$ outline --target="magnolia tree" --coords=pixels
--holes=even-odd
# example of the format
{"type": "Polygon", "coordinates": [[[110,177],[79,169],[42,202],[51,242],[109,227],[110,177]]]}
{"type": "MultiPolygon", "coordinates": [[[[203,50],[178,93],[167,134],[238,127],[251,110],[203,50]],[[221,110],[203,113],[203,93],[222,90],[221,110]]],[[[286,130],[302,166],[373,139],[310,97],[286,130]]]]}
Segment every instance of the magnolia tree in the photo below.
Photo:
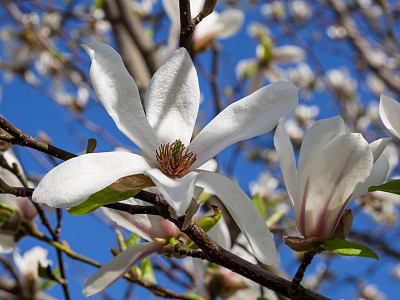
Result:
{"type": "Polygon", "coordinates": [[[0,151],[0,299],[80,299],[94,295],[94,299],[146,299],[155,297],[181,299],[318,299],[341,298],[381,299],[398,297],[397,286],[400,279],[398,210],[400,181],[396,180],[400,131],[400,79],[400,43],[397,35],[399,6],[396,2],[330,0],[311,2],[300,0],[280,2],[193,0],[15,1],[1,0],[0,51],[1,82],[0,151]]]}

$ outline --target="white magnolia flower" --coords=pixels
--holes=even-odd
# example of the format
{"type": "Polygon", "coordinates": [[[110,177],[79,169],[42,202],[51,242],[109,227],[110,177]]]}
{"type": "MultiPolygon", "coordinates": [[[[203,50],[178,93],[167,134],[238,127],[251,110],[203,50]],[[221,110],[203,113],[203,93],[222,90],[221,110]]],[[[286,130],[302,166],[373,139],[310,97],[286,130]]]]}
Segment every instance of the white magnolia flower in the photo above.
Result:
{"type": "MultiPolygon", "coordinates": [[[[151,254],[161,251],[168,242],[170,238],[175,237],[180,233],[179,229],[171,222],[160,217],[161,216],[137,214],[139,215],[132,215],[128,213],[106,208],[101,208],[105,215],[114,221],[120,226],[139,235],[144,239],[148,241],[128,247],[128,248],[120,253],[107,263],[100,268],[87,280],[83,289],[83,293],[86,297],[101,292],[115,282],[126,273],[135,265],[151,254]]],[[[145,202],[132,198],[122,202],[133,205],[145,205],[145,202]]]]}
{"type": "MultiPolygon", "coordinates": [[[[193,49],[200,51],[207,47],[209,43],[216,39],[223,39],[228,38],[236,34],[241,27],[244,21],[244,14],[242,10],[234,9],[227,9],[220,13],[215,11],[202,20],[195,28],[193,35],[193,49]]],[[[180,30],[179,0],[161,0],[165,11],[171,22],[171,27],[169,35],[168,46],[170,50],[175,50],[178,41],[180,30]]],[[[205,0],[192,0],[190,2],[192,18],[196,17],[201,11],[204,5],[205,0]]]]}
{"type": "Polygon", "coordinates": [[[400,138],[400,105],[397,101],[390,97],[382,94],[380,98],[379,111],[380,117],[382,121],[386,127],[392,134],[398,138],[400,138]]]}
{"type": "Polygon", "coordinates": [[[344,68],[338,69],[332,69],[327,71],[326,76],[326,81],[329,86],[332,90],[336,97],[344,101],[353,99],[356,93],[357,87],[357,79],[352,78],[348,70],[344,68]]]}
{"type": "Polygon", "coordinates": [[[285,75],[282,69],[278,65],[290,64],[301,61],[305,58],[305,51],[301,48],[294,45],[287,45],[275,47],[272,41],[269,37],[264,37],[256,48],[256,58],[245,59],[238,62],[236,69],[236,73],[239,78],[247,78],[251,77],[251,81],[248,93],[251,93],[258,89],[262,84],[264,77],[270,82],[274,82],[285,79],[285,75]]]}
{"type": "Polygon", "coordinates": [[[42,267],[46,268],[47,266],[52,264],[51,260],[47,260],[48,250],[43,248],[39,246],[36,246],[23,254],[23,256],[20,255],[19,252],[15,252],[14,256],[14,260],[16,265],[20,272],[22,274],[26,277],[32,278],[38,281],[39,277],[38,271],[39,263],[42,267]]]}
{"type": "Polygon", "coordinates": [[[297,171],[294,153],[288,136],[282,123],[278,125],[275,135],[274,141],[285,183],[294,211],[298,230],[305,238],[318,237],[329,238],[334,231],[345,209],[351,201],[366,193],[369,186],[382,184],[390,167],[385,156],[380,156],[390,139],[380,139],[370,144],[358,133],[351,133],[340,117],[335,117],[316,122],[309,130],[305,136],[301,147],[297,171]]]}
{"type": "MultiPolygon", "coordinates": [[[[24,197],[17,197],[13,195],[9,194],[0,194],[0,206],[8,207],[17,212],[22,219],[29,222],[33,220],[36,216],[37,212],[34,206],[28,198],[24,197]]],[[[3,232],[0,235],[0,251],[7,251],[11,250],[14,246],[16,241],[15,236],[16,232],[3,232]]],[[[7,169],[0,167],[0,177],[4,182],[10,186],[14,187],[18,187],[23,186],[17,176],[7,169]]],[[[24,175],[22,167],[13,152],[11,148],[1,153],[9,166],[16,164],[22,175],[24,175]]],[[[17,232],[18,228],[15,228],[17,232]]]]}
{"type": "Polygon", "coordinates": [[[33,194],[33,200],[54,207],[74,206],[83,202],[91,195],[103,189],[117,180],[128,175],[143,174],[149,176],[179,217],[184,214],[194,194],[195,187],[204,188],[218,196],[225,205],[249,241],[256,256],[267,265],[278,261],[273,239],[260,214],[250,199],[234,182],[223,176],[200,168],[205,163],[227,147],[235,143],[270,131],[281,117],[294,109],[298,101],[296,88],[291,83],[279,82],[263,88],[228,107],[215,118],[190,142],[199,106],[200,93],[196,71],[186,49],[180,49],[174,52],[153,76],[145,96],[145,114],[142,107],[137,87],[125,68],[121,58],[111,47],[101,43],[91,43],[84,46],[92,60],[90,75],[97,95],[119,129],[142,150],[142,156],[137,154],[122,152],[92,153],[82,155],[64,162],[49,172],[41,181],[33,194]]]}

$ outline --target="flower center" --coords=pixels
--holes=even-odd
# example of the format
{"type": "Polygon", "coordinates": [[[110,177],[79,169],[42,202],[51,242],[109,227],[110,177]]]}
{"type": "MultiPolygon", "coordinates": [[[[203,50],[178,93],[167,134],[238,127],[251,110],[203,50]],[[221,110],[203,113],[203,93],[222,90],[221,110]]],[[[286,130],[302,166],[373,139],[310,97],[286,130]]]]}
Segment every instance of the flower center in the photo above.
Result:
{"type": "Polygon", "coordinates": [[[162,172],[168,175],[179,176],[184,175],[188,173],[191,166],[196,160],[196,154],[189,150],[184,146],[180,140],[176,140],[175,142],[170,145],[169,143],[165,145],[162,144],[156,152],[156,158],[162,172]]]}

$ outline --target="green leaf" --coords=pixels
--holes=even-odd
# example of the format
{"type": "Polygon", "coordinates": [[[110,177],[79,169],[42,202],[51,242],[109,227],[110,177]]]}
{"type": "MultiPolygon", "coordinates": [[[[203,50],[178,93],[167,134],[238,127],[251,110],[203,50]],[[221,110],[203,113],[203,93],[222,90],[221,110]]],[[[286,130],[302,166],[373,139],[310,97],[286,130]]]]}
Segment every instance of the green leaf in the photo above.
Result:
{"type": "Polygon", "coordinates": [[[371,192],[377,191],[381,191],[391,193],[400,195],[400,180],[389,180],[389,181],[379,186],[373,186],[369,187],[368,191],[371,192]]]}
{"type": "Polygon", "coordinates": [[[73,207],[67,209],[67,212],[73,215],[78,216],[87,214],[92,212],[103,205],[114,203],[123,200],[127,199],[136,195],[141,189],[126,191],[117,191],[107,186],[106,188],[96,193],[91,195],[87,200],[80,204],[73,207]]]}
{"type": "Polygon", "coordinates": [[[156,284],[156,280],[151,262],[149,257],[147,257],[142,261],[141,265],[141,269],[142,275],[143,278],[148,280],[153,283],[156,284]]]}
{"type": "Polygon", "coordinates": [[[12,207],[5,204],[0,204],[0,224],[3,224],[8,220],[15,209],[12,207]]]}
{"type": "Polygon", "coordinates": [[[222,215],[222,211],[216,206],[211,206],[214,211],[214,214],[210,216],[206,216],[201,219],[198,221],[198,225],[206,232],[207,232],[217,224],[220,219],[222,215]]]}
{"type": "Polygon", "coordinates": [[[335,254],[347,256],[355,256],[373,258],[379,261],[378,255],[372,250],[366,246],[358,243],[352,242],[345,240],[326,240],[319,245],[319,248],[321,248],[331,252],[335,254]]]}
{"type": "Polygon", "coordinates": [[[182,295],[188,297],[198,300],[205,300],[204,298],[196,294],[192,293],[185,293],[182,295]]]}
{"type": "Polygon", "coordinates": [[[126,246],[129,247],[133,245],[139,244],[140,242],[141,237],[137,234],[133,233],[131,233],[131,236],[129,238],[126,242],[126,246]]]}
{"type": "Polygon", "coordinates": [[[253,201],[256,206],[260,212],[264,220],[266,220],[267,216],[267,206],[263,199],[262,198],[259,194],[257,194],[253,197],[253,201]]]}
{"type": "Polygon", "coordinates": [[[103,8],[104,2],[104,0],[94,0],[94,6],[97,8],[103,8]]]}

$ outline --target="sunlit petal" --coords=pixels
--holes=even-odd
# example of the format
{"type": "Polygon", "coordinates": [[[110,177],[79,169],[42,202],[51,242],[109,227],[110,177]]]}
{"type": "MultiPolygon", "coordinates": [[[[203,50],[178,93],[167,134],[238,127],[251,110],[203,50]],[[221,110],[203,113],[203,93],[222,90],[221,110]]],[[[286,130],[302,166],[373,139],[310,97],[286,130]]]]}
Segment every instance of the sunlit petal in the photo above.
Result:
{"type": "Polygon", "coordinates": [[[184,145],[188,145],[190,141],[197,116],[199,106],[200,96],[197,74],[188,52],[183,48],[177,50],[168,58],[154,75],[148,87],[145,97],[145,104],[147,117],[150,124],[157,134],[162,144],[167,143],[171,143],[178,139],[182,141],[184,145]]]}
{"type": "Polygon", "coordinates": [[[97,153],[85,154],[69,160],[57,166],[44,176],[34,191],[32,200],[39,203],[44,203],[52,207],[76,206],[86,200],[91,195],[103,189],[118,179],[128,175],[141,174],[145,170],[152,168],[142,156],[125,152],[107,152],[105,153],[97,153]]]}
{"type": "Polygon", "coordinates": [[[145,115],[142,107],[138,90],[134,81],[127,71],[119,54],[112,48],[105,44],[97,42],[91,42],[83,46],[89,55],[92,61],[90,72],[93,86],[99,99],[121,132],[123,133],[139,147],[143,151],[146,156],[151,157],[155,151],[159,146],[159,142],[155,133],[149,124],[145,115]]]}
{"type": "Polygon", "coordinates": [[[400,138],[400,105],[397,101],[392,98],[382,94],[380,98],[379,111],[380,117],[382,121],[386,127],[392,134],[398,138],[400,138]]]}
{"type": "Polygon", "coordinates": [[[277,263],[279,261],[273,237],[259,211],[249,197],[235,183],[224,176],[212,172],[202,171],[197,181],[197,185],[202,187],[218,196],[230,213],[249,243],[255,256],[263,263],[269,265],[277,263]]]}
{"type": "Polygon", "coordinates": [[[237,102],[230,105],[214,118],[194,139],[189,146],[190,150],[194,152],[197,156],[197,160],[192,166],[192,170],[197,168],[227,147],[239,141],[251,138],[271,131],[277,123],[280,117],[294,110],[298,102],[298,90],[293,84],[286,82],[276,82],[259,90],[237,102]]]}
{"type": "Polygon", "coordinates": [[[191,172],[187,174],[181,178],[176,178],[172,179],[164,174],[158,169],[150,169],[152,170],[145,171],[144,174],[148,175],[153,181],[156,185],[165,198],[167,202],[175,211],[178,217],[183,215],[188,207],[194,194],[195,186],[197,178],[200,174],[196,172],[191,172]]]}

